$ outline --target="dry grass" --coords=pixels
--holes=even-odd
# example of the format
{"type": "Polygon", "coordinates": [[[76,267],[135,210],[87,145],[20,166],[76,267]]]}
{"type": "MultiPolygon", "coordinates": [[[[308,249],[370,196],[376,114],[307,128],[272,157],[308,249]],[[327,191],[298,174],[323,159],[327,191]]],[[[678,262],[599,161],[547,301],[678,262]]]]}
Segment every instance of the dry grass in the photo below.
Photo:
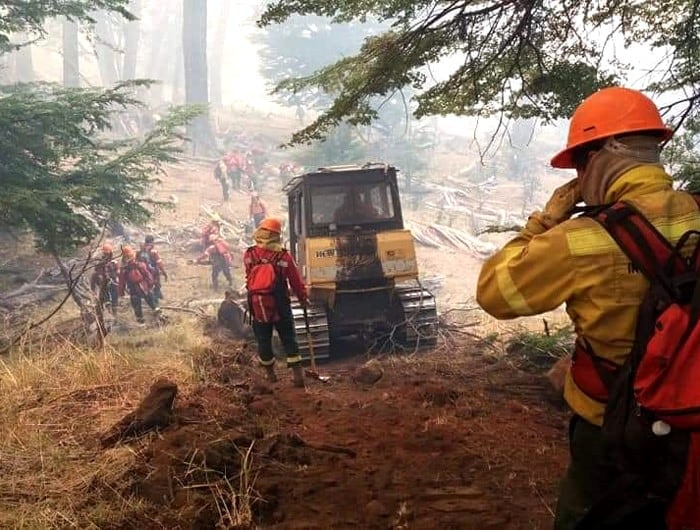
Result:
{"type": "Polygon", "coordinates": [[[241,460],[241,470],[238,477],[238,484],[234,484],[226,477],[221,481],[209,485],[219,515],[218,528],[250,528],[254,526],[254,517],[253,504],[262,500],[254,488],[257,474],[253,465],[253,449],[254,441],[246,450],[238,449],[241,460]]]}
{"type": "Polygon", "coordinates": [[[130,473],[138,457],[135,451],[126,446],[104,451],[99,448],[99,434],[136,406],[152,382],[159,377],[166,377],[176,382],[182,390],[194,381],[189,353],[202,348],[202,334],[193,321],[182,320],[162,329],[140,330],[123,337],[111,336],[109,345],[100,351],[89,351],[67,341],[57,345],[55,340],[35,343],[33,348],[20,348],[13,359],[0,363],[0,494],[4,506],[0,513],[0,528],[98,528],[148,519],[149,508],[144,501],[123,495],[132,480],[130,473]]]}

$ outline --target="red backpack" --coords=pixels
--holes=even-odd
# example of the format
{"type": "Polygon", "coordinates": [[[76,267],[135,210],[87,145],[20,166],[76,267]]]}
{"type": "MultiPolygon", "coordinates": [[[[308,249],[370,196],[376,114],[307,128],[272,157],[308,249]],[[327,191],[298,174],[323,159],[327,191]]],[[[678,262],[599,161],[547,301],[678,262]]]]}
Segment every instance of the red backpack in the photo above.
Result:
{"type": "Polygon", "coordinates": [[[591,397],[596,390],[607,400],[602,433],[610,447],[613,461],[619,472],[609,491],[591,509],[577,529],[631,527],[629,521],[644,521],[642,513],[653,503],[666,512],[665,523],[669,530],[700,530],[700,231],[690,230],[683,234],[674,246],[639,212],[629,203],[619,202],[593,216],[608,232],[631,261],[632,265],[649,280],[650,287],[640,307],[633,348],[625,364],[614,371],[591,352],[577,352],[571,374],[583,390],[597,377],[598,385],[590,385],[591,397]]]}
{"type": "Polygon", "coordinates": [[[139,261],[134,260],[126,263],[124,266],[125,272],[125,280],[130,292],[135,293],[142,292],[145,294],[150,291],[152,279],[149,275],[146,265],[139,261]]]}
{"type": "Polygon", "coordinates": [[[246,286],[248,294],[248,302],[251,315],[255,321],[263,323],[277,322],[280,318],[277,308],[277,301],[281,287],[280,281],[281,277],[278,273],[278,262],[282,256],[281,252],[275,253],[270,259],[257,256],[254,249],[248,251],[252,259],[252,264],[247,276],[246,286]]]}
{"type": "Polygon", "coordinates": [[[233,264],[232,263],[232,257],[230,253],[229,248],[226,242],[220,239],[214,242],[213,245],[216,249],[216,253],[229,265],[233,264]]]}

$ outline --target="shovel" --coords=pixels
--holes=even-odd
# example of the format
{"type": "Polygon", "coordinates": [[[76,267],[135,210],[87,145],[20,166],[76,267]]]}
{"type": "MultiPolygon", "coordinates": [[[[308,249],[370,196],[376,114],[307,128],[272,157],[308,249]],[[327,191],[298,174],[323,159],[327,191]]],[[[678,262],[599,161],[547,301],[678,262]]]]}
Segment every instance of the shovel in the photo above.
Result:
{"type": "Polygon", "coordinates": [[[326,376],[321,376],[318,372],[316,366],[314,349],[313,342],[310,330],[307,308],[304,305],[303,310],[307,342],[310,354],[311,368],[305,370],[305,376],[324,382],[330,381],[330,377],[326,376]]]}

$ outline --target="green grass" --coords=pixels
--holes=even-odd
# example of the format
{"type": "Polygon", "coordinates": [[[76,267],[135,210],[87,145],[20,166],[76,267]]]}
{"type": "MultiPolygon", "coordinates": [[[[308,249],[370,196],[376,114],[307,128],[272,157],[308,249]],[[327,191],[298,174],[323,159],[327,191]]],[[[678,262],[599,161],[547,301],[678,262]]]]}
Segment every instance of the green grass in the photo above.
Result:
{"type": "Polygon", "coordinates": [[[545,331],[539,332],[525,329],[516,331],[506,342],[506,354],[522,369],[532,371],[540,371],[548,369],[557,360],[572,353],[574,342],[573,326],[569,325],[564,325],[553,329],[545,327],[545,331]]]}

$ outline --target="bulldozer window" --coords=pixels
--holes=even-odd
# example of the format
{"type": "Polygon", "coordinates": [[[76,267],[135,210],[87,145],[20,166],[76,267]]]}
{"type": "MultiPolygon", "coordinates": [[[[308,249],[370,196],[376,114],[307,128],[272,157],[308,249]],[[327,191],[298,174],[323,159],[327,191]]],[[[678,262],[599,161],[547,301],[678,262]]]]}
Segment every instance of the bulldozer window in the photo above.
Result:
{"type": "Polygon", "coordinates": [[[331,223],[348,224],[360,224],[380,220],[388,220],[394,217],[393,203],[390,186],[382,181],[381,183],[358,184],[350,186],[329,186],[312,189],[311,196],[312,218],[314,224],[327,224],[331,223]]]}

